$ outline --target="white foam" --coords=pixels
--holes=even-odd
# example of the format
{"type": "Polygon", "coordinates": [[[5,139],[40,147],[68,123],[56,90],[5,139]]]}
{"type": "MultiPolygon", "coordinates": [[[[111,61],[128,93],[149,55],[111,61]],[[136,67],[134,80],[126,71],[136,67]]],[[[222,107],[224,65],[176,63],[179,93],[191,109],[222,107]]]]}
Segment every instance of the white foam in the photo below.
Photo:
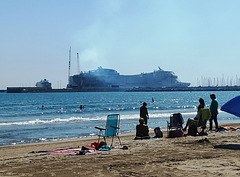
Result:
{"type": "MultiPolygon", "coordinates": [[[[107,116],[98,116],[96,117],[79,117],[61,118],[57,118],[49,120],[44,120],[38,119],[26,121],[16,122],[12,122],[0,123],[0,126],[4,126],[19,125],[25,125],[44,124],[60,123],[67,122],[74,122],[87,121],[106,120],[107,118],[107,116]]],[[[170,116],[172,114],[168,112],[155,112],[157,113],[153,113],[149,114],[150,118],[165,118],[170,116]]],[[[139,117],[139,113],[134,113],[136,114],[122,114],[120,115],[120,119],[138,119],[139,117]]],[[[182,113],[183,116],[191,116],[197,114],[194,112],[185,112],[187,113],[182,113]]]]}
{"type": "Polygon", "coordinates": [[[41,124],[57,123],[63,122],[67,122],[80,121],[84,121],[84,118],[74,117],[70,117],[72,118],[60,119],[62,118],[57,118],[50,120],[42,120],[38,119],[27,121],[18,122],[14,122],[0,123],[0,126],[18,125],[26,125],[41,124]]]}

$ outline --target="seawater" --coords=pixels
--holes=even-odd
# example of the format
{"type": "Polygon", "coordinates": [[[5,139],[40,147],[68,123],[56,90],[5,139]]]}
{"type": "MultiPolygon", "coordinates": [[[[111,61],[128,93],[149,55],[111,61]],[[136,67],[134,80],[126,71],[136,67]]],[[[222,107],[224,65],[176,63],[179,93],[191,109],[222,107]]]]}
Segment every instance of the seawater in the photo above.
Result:
{"type": "MultiPolygon", "coordinates": [[[[171,114],[181,112],[185,121],[196,115],[197,107],[199,103],[198,100],[201,96],[205,100],[206,106],[209,107],[211,102],[209,96],[211,92],[200,92],[86,92],[64,93],[4,93],[0,94],[0,146],[47,141],[52,141],[70,138],[92,136],[97,134],[98,130],[93,127],[98,126],[105,126],[107,115],[112,114],[120,114],[120,133],[123,134],[127,132],[133,131],[138,123],[139,115],[139,110],[143,102],[147,102],[150,118],[148,124],[149,128],[161,127],[161,129],[166,129],[167,123],[171,114]],[[84,109],[80,110],[80,105],[84,105],[84,109]],[[41,109],[44,104],[44,110],[41,109]]],[[[228,91],[222,92],[215,92],[219,103],[219,110],[222,105],[235,96],[239,95],[239,92],[232,92],[228,91]]],[[[240,122],[240,118],[224,112],[220,112],[218,117],[219,123],[234,122],[240,122]]]]}

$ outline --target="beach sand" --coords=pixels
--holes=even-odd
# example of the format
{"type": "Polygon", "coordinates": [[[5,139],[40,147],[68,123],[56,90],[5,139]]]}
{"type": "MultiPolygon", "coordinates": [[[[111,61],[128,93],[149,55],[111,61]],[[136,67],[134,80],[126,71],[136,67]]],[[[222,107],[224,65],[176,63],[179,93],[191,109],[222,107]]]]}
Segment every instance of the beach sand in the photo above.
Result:
{"type": "MultiPolygon", "coordinates": [[[[152,140],[133,140],[135,133],[120,135],[122,143],[128,147],[128,150],[117,149],[119,145],[117,138],[113,142],[117,150],[86,155],[67,155],[61,154],[31,153],[31,152],[55,150],[58,149],[76,147],[92,143],[97,141],[97,137],[85,138],[51,142],[22,145],[8,146],[0,147],[0,176],[24,176],[45,177],[54,176],[61,177],[65,176],[69,177],[80,176],[169,176],[240,176],[240,131],[230,131],[226,132],[213,132],[208,134],[208,136],[190,136],[178,138],[166,138],[166,132],[164,132],[164,137],[152,140]]],[[[226,124],[235,127],[240,127],[239,123],[233,124],[226,124]]]]}

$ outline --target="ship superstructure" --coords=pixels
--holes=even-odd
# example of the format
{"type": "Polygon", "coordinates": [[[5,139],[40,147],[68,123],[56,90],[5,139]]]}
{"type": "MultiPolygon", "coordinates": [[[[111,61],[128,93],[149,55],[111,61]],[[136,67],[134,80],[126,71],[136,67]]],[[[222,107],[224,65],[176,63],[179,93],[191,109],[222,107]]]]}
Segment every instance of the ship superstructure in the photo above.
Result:
{"type": "Polygon", "coordinates": [[[69,83],[67,87],[70,88],[82,89],[91,88],[121,88],[125,89],[138,88],[149,88],[172,87],[187,87],[191,84],[189,83],[181,82],[179,81],[177,76],[171,71],[166,71],[162,70],[159,66],[158,70],[148,73],[143,73],[135,75],[120,75],[116,70],[112,69],[105,69],[101,67],[98,67],[98,69],[89,71],[87,72],[81,72],[80,74],[74,75],[69,77],[69,83]]]}
{"type": "Polygon", "coordinates": [[[36,83],[36,87],[46,88],[51,89],[52,89],[51,84],[47,79],[43,79],[45,80],[42,80],[36,83]]]}

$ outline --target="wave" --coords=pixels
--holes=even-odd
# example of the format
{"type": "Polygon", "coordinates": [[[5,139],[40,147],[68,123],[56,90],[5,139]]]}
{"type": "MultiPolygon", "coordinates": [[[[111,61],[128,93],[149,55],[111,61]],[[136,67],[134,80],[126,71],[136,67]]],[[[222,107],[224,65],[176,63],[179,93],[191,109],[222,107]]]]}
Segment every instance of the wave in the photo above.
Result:
{"type": "Polygon", "coordinates": [[[57,118],[50,120],[43,120],[37,119],[28,121],[14,122],[0,123],[0,126],[18,125],[26,125],[41,124],[57,123],[66,122],[82,121],[86,120],[84,118],[74,117],[70,117],[72,118],[60,119],[62,118],[57,118]]]}
{"type": "MultiPolygon", "coordinates": [[[[0,126],[4,126],[21,125],[27,125],[44,124],[48,124],[61,123],[72,122],[89,121],[89,122],[92,121],[106,120],[107,116],[95,116],[93,117],[78,117],[60,118],[55,118],[46,120],[38,119],[26,121],[12,122],[4,122],[0,123],[0,126]]],[[[167,118],[172,114],[168,112],[164,112],[162,113],[153,113],[149,114],[150,118],[167,118]]],[[[138,119],[139,117],[139,113],[134,113],[136,114],[122,114],[120,115],[120,119],[124,120],[129,119],[138,119]]],[[[196,113],[194,112],[185,112],[187,113],[182,113],[183,116],[188,116],[193,115],[196,113]]]]}

